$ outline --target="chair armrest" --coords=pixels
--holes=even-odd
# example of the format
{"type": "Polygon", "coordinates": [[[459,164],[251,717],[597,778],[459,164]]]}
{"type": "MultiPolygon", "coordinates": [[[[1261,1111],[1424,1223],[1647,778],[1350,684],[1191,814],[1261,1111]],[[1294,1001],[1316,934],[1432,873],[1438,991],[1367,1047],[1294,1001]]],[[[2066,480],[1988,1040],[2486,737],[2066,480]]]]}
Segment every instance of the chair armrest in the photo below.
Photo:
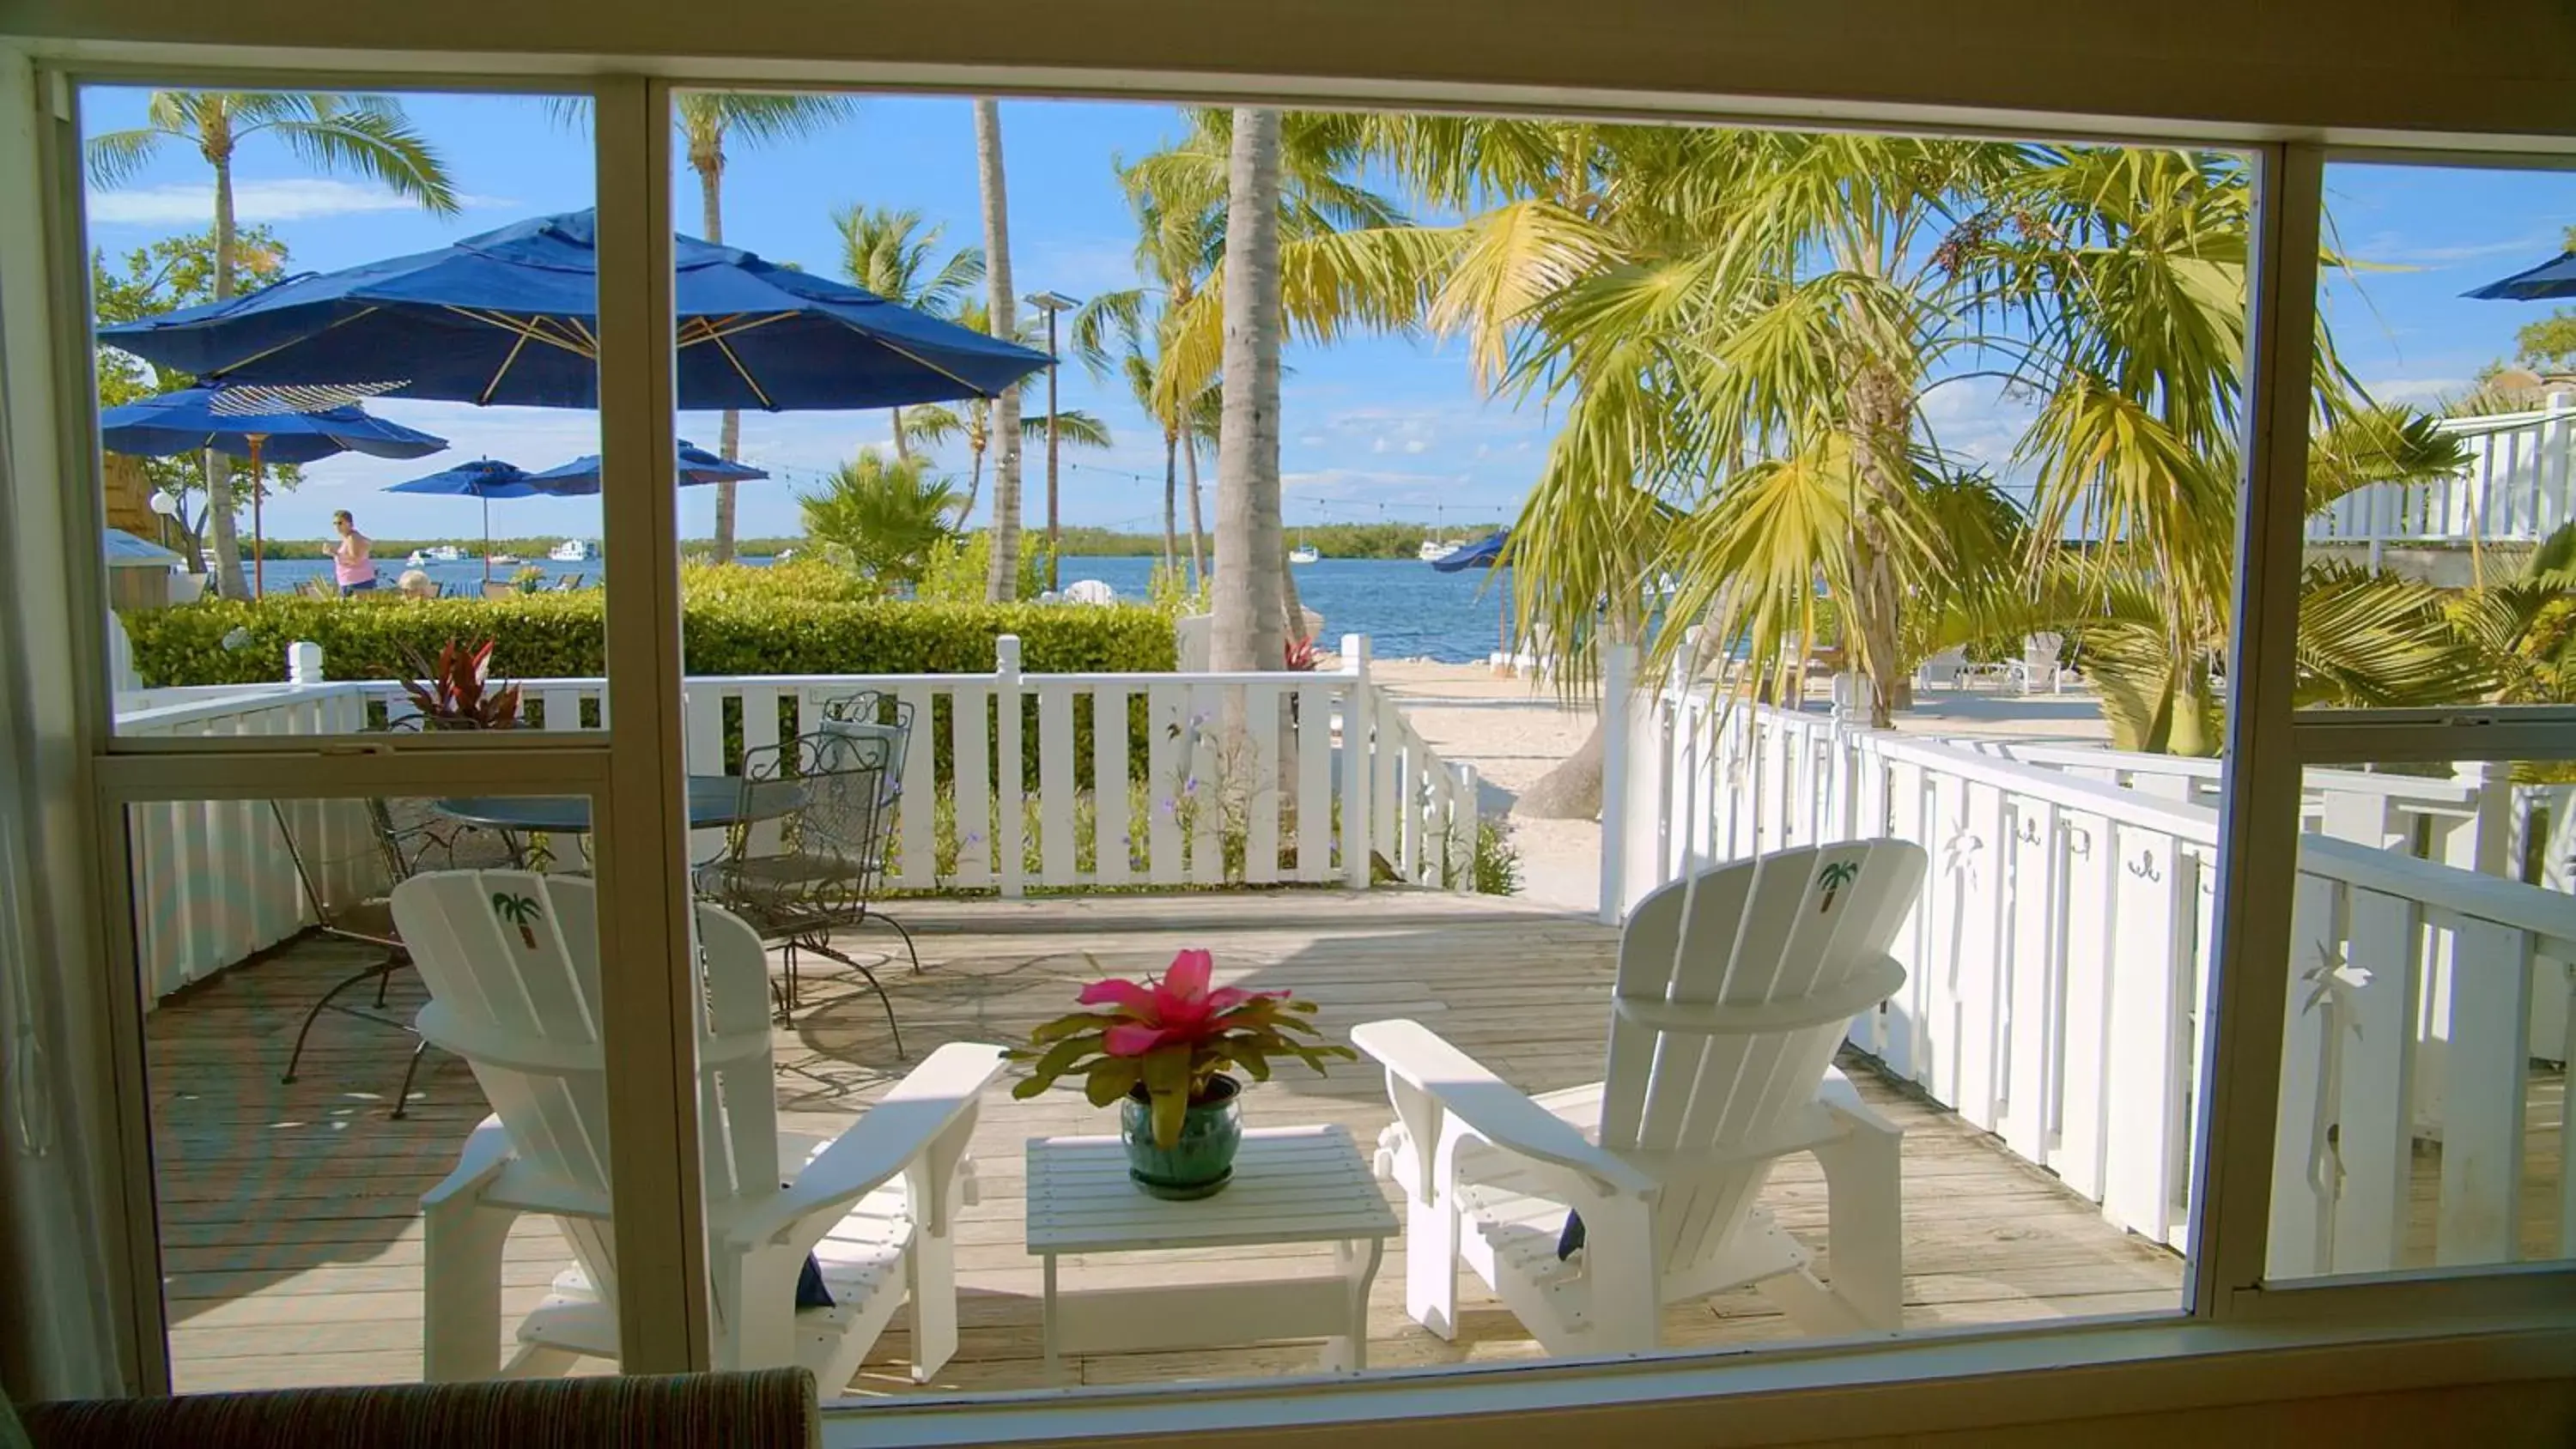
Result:
{"type": "Polygon", "coordinates": [[[786,1240],[798,1224],[824,1212],[844,1208],[902,1174],[914,1160],[924,1155],[944,1132],[973,1109],[982,1091],[1002,1071],[1003,1047],[952,1042],[937,1049],[800,1171],[793,1184],[775,1197],[746,1212],[729,1230],[729,1237],[741,1248],[786,1240]]]}
{"type": "Polygon", "coordinates": [[[1352,1041],[1359,1049],[1382,1063],[1391,1076],[1423,1093],[1472,1132],[1497,1147],[1571,1171],[1596,1184],[1607,1195],[1647,1195],[1659,1188],[1656,1182],[1590,1141],[1580,1130],[1552,1114],[1435,1033],[1414,1021],[1398,1019],[1365,1023],[1353,1029],[1352,1041]]]}
{"type": "Polygon", "coordinates": [[[472,1132],[460,1152],[457,1164],[441,1182],[424,1193],[421,1200],[424,1208],[434,1207],[454,1198],[475,1196],[491,1185],[514,1160],[514,1153],[505,1128],[496,1114],[486,1117],[472,1132]]]}

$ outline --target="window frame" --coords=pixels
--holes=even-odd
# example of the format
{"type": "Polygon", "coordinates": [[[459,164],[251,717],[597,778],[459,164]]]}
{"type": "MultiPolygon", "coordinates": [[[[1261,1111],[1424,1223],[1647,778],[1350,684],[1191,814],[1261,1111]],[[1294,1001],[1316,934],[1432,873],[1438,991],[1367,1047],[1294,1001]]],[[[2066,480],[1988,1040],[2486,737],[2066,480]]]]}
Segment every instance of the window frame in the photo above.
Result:
{"type": "MultiPolygon", "coordinates": [[[[255,68],[84,61],[69,47],[72,83],[169,81],[183,71],[203,83],[430,89],[585,90],[599,97],[602,325],[668,327],[669,125],[652,123],[674,87],[903,92],[1323,106],[1431,107],[1778,128],[1908,130],[2110,144],[2192,144],[2254,152],[2258,260],[2249,277],[2248,409],[2216,945],[2221,963],[2278,961],[2286,948],[2297,792],[2274,782],[2306,762],[2401,758],[2399,746],[2465,760],[2459,711],[2429,721],[2305,719],[2287,707],[2307,433],[2306,358],[2312,349],[2321,187],[2329,137],[2224,122],[2112,124],[2072,115],[2037,124],[1877,117],[1862,103],[1769,104],[1712,97],[1549,95],[1526,88],[1150,75],[1128,79],[1007,67],[958,67],[927,78],[918,67],[845,63],[619,62],[626,74],[538,56],[465,78],[396,64],[378,71],[287,51],[255,68]],[[630,226],[655,241],[631,251],[607,240],[630,226]]],[[[1514,1366],[1510,1383],[1573,1388],[1597,1405],[1646,1403],[1652,1383],[1701,1383],[1694,1395],[1939,1380],[1945,1363],[1969,1377],[2018,1361],[2042,1367],[2088,1345],[2104,1365],[2148,1365],[2235,1353],[2349,1346],[2358,1317],[2395,1325],[2396,1336],[2476,1325],[2509,1342],[2569,1346],[2564,1327],[2535,1327],[2522,1316],[2571,1301],[2576,1270],[2549,1264],[2268,1286],[2261,1281],[2285,985],[2277,971],[2221,967],[2208,1043],[2185,1313],[2096,1323],[2050,1321],[1906,1339],[1656,1355],[1641,1363],[1514,1366]]],[[[642,792],[620,835],[656,878],[665,998],[637,1011],[624,1030],[665,1037],[649,1053],[662,1080],[628,1102],[641,1122],[658,1102],[687,1104],[686,1047],[668,1039],[685,1025],[677,863],[680,859],[676,578],[609,629],[622,721],[654,721],[607,744],[612,788],[642,792]]],[[[1025,1435],[1107,1431],[1117,1404],[1167,1405],[1178,1427],[1280,1424],[1283,1406],[1386,1403],[1385,1391],[1418,1397],[1429,1414],[1489,1410],[1497,1380],[1471,1369],[1439,1383],[1418,1378],[1247,1391],[1225,1385],[1157,1385],[1150,1395],[1042,1396],[1044,1407],[988,1400],[995,1414],[1023,1414],[1025,1435]]],[[[642,450],[667,505],[670,462],[649,428],[670,431],[669,350],[647,346],[612,370],[602,347],[602,445],[642,450]]],[[[2368,155],[2494,166],[2507,153],[2569,164],[2576,140],[2447,136],[2375,140],[2368,155]]],[[[675,1173],[636,1164],[674,1209],[643,1237],[690,1281],[703,1284],[703,1239],[689,1229],[696,1202],[675,1173]]],[[[971,1421],[976,1411],[927,1401],[865,1411],[871,1442],[971,1421]]],[[[707,1356],[701,1290],[690,1321],[634,1366],[703,1367],[707,1356]]],[[[623,507],[609,506],[666,558],[676,557],[670,508],[628,499],[623,507]]],[[[2539,758],[2523,741],[2554,721],[2501,721],[2479,744],[2539,758]]],[[[618,1139],[694,1146],[688,1111],[669,1108],[661,1128],[618,1139]]],[[[631,1332],[661,1334],[631,1304],[631,1332]]]]}

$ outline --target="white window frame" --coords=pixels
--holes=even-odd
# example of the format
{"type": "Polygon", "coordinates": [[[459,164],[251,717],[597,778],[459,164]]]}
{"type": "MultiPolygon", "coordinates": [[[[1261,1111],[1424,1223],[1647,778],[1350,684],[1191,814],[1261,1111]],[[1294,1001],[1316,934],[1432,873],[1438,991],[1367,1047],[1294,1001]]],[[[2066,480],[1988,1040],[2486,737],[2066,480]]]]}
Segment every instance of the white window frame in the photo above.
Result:
{"type": "MultiPolygon", "coordinates": [[[[2169,1315],[2102,1323],[2044,1322],[1896,1341],[1660,1355],[1621,1365],[1577,1363],[1288,1387],[1157,1385],[1150,1392],[1006,1397],[967,1408],[903,1402],[835,1419],[835,1438],[875,1443],[1136,1433],[1149,1410],[1172,1432],[1233,1433],[1265,1426],[1478,1416],[1509,1400],[1556,1408],[1653,1405],[1740,1391],[1748,1426],[1764,1406],[1824,1386],[1953,1386],[2039,1366],[2203,1368],[2234,1356],[2336,1351],[2354,1389],[2398,1387],[2472,1329],[2507,1378],[2576,1347],[2563,1307],[2576,1299],[2576,1273],[2560,1265],[2271,1287],[2261,1281],[2285,983],[2278,971],[2220,969],[2205,1081],[2187,1318],[2169,1315]]],[[[2220,959],[2269,965],[2285,954],[2296,796],[2280,782],[2305,757],[2330,758],[2328,721],[2294,724],[2288,698],[2307,428],[2306,359],[2311,347],[2325,134],[2284,135],[2245,123],[2116,125],[2070,116],[2061,125],[1914,119],[1915,128],[2057,140],[2180,143],[2254,152],[2257,211],[2237,616],[2217,924],[2220,959]]],[[[745,65],[654,59],[651,78],[569,74],[543,57],[522,57],[513,85],[601,94],[602,319],[669,319],[666,264],[660,296],[640,257],[611,257],[611,239],[632,225],[668,244],[667,216],[668,140],[627,137],[612,165],[608,137],[638,100],[654,116],[673,84],[720,89],[900,89],[1331,106],[1404,104],[1741,125],[1900,128],[1863,105],[1754,103],[1460,85],[1345,84],[1200,75],[1116,77],[995,67],[875,67],[825,60],[745,65]]],[[[667,712],[650,747],[614,748],[614,787],[641,787],[670,813],[634,830],[640,859],[678,846],[676,628],[612,626],[611,654],[649,712],[655,690],[667,712]]],[[[645,348],[664,375],[602,371],[603,428],[618,446],[668,453],[644,435],[648,391],[669,416],[668,349],[645,348]]],[[[291,63],[235,74],[235,83],[442,88],[456,83],[428,71],[371,76],[287,55],[291,63]]],[[[2380,136],[2380,150],[2433,161],[2484,138],[2445,136],[2421,144],[2380,136]]],[[[2520,153],[2576,155],[2576,139],[2510,139],[2520,153]]],[[[687,1209],[654,1226],[652,1241],[668,1251],[687,1209]]],[[[704,1334],[694,1331],[673,1362],[704,1363],[704,1334]]],[[[638,1014],[675,1029],[674,1001],[638,1014]]],[[[680,1053],[654,1052],[676,1088],[680,1053]]],[[[660,944],[677,946],[666,920],[684,903],[668,898],[660,944]]],[[[2169,1383],[2141,1403],[2179,1406],[2169,1383]]],[[[2474,753],[2454,738],[2438,754],[2456,760],[2474,753]]],[[[119,60],[123,80],[156,79],[119,60]]],[[[677,993],[681,962],[663,973],[677,993]]]]}

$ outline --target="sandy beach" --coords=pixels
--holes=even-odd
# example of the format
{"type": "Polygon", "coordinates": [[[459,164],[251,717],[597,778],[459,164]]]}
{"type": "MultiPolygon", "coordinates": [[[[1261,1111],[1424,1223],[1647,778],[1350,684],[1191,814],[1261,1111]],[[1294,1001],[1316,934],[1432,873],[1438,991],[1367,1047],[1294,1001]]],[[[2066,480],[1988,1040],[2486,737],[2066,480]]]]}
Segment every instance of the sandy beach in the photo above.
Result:
{"type": "MultiPolygon", "coordinates": [[[[1598,821],[1523,818],[1511,811],[1521,792],[1582,746],[1596,719],[1592,702],[1562,702],[1547,685],[1532,679],[1497,676],[1489,666],[1412,660],[1374,660],[1371,675],[1397,699],[1427,743],[1445,760],[1474,766],[1482,783],[1482,809],[1503,819],[1521,859],[1521,897],[1546,906],[1588,913],[1597,909],[1601,834],[1598,821]]],[[[2105,745],[2109,733],[2089,692],[2026,696],[1946,690],[1918,693],[1916,707],[1897,716],[1896,728],[1909,733],[2105,745]]],[[[1821,707],[1825,696],[1820,688],[1812,702],[1821,707]]]]}

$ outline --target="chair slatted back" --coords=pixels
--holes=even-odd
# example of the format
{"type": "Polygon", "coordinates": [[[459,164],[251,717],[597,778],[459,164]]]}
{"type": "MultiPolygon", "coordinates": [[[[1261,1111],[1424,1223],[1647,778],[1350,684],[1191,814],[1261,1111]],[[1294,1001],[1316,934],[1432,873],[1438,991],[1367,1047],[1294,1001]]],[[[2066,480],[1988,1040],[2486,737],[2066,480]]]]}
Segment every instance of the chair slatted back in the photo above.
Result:
{"type": "MultiPolygon", "coordinates": [[[[424,1037],[468,1060],[520,1163],[570,1190],[569,1198],[605,1204],[609,1191],[608,1125],[595,886],[589,879],[512,870],[458,870],[421,873],[395,887],[393,914],[433,999],[419,1019],[424,1037]]],[[[706,1192],[710,1217],[721,1222],[739,1198],[765,1198],[780,1190],[765,959],[757,934],[721,910],[700,905],[695,922],[702,975],[699,1086],[706,1192]]],[[[612,1239],[606,1219],[563,1216],[562,1228],[603,1299],[613,1303],[616,1282],[612,1239]]]]}
{"type": "MultiPolygon", "coordinates": [[[[1886,950],[1921,886],[1927,860],[1920,846],[1902,840],[1871,840],[1788,850],[1714,868],[1657,890],[1635,908],[1622,936],[1615,997],[1644,1009],[1614,1012],[1601,1117],[1601,1145],[1613,1150],[1710,1157],[1769,1139],[1793,1127],[1810,1102],[1854,1015],[1893,990],[1886,950]],[[1656,1006],[1754,1008],[1790,1020],[1855,993],[1879,992],[1830,1019],[1782,1029],[1705,1031],[1657,1024],[1656,1006]]],[[[1670,1183],[1657,1208],[1659,1260],[1669,1271],[1686,1268],[1721,1248],[1752,1204],[1768,1169],[1736,1167],[1670,1183]]]]}

